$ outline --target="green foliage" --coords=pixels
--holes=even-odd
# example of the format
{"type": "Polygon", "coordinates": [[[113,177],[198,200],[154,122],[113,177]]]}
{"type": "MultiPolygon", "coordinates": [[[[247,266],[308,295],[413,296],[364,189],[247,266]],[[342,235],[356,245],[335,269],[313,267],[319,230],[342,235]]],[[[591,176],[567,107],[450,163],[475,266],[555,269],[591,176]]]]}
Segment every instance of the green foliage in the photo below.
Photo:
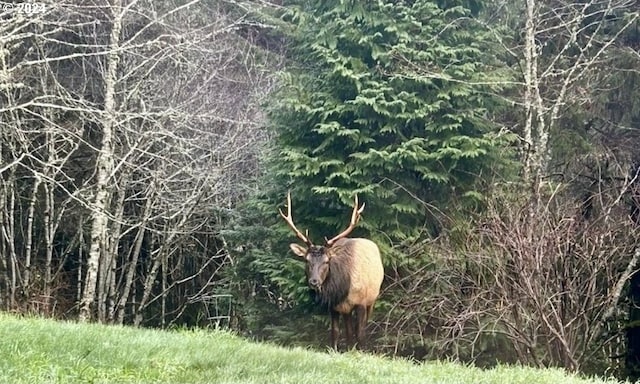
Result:
{"type": "Polygon", "coordinates": [[[271,175],[265,175],[261,180],[262,189],[237,209],[237,219],[231,227],[222,232],[232,251],[233,265],[226,269],[230,286],[221,287],[234,295],[237,308],[235,313],[237,329],[254,338],[260,340],[265,338],[287,344],[326,345],[326,327],[322,322],[325,318],[321,317],[320,322],[312,320],[310,314],[317,310],[312,302],[304,274],[304,264],[290,252],[288,244],[296,239],[277,213],[278,206],[283,206],[282,189],[271,175]]]}
{"type": "Polygon", "coordinates": [[[499,134],[488,118],[498,103],[493,94],[500,91],[498,64],[489,54],[491,46],[489,38],[462,1],[447,1],[444,7],[433,1],[398,2],[375,1],[368,3],[346,1],[298,2],[290,3],[282,17],[292,25],[290,29],[292,70],[282,76],[283,86],[269,104],[269,114],[275,133],[278,161],[275,172],[292,191],[297,219],[310,229],[316,241],[337,231],[345,225],[354,194],[358,194],[368,205],[362,227],[384,247],[392,241],[416,239],[427,230],[433,234],[439,230],[437,209],[457,200],[474,204],[481,195],[479,180],[504,161],[505,146],[513,137],[499,134]]]}
{"type": "Polygon", "coordinates": [[[583,379],[555,369],[542,370],[520,367],[500,367],[490,370],[483,370],[458,364],[437,362],[421,364],[352,352],[343,354],[313,352],[302,348],[285,348],[250,342],[224,331],[187,330],[165,331],[88,324],[58,323],[50,320],[26,319],[0,314],[0,382],[7,383],[256,383],[397,383],[420,382],[455,383],[615,383],[599,379],[583,379]]]}
{"type": "MultiPolygon", "coordinates": [[[[276,212],[284,206],[287,190],[291,190],[294,221],[302,231],[308,229],[313,242],[322,243],[324,237],[332,237],[347,225],[355,193],[366,206],[362,220],[351,236],[368,236],[380,246],[388,274],[410,270],[421,270],[431,256],[410,254],[405,246],[440,233],[444,221],[482,205],[486,182],[509,167],[511,136],[499,132],[490,121],[494,113],[503,107],[495,96],[509,76],[492,51],[493,38],[475,18],[480,10],[480,2],[459,1],[361,2],[334,1],[285,2],[278,29],[288,38],[288,71],[281,73],[281,87],[270,99],[266,107],[274,140],[260,192],[247,205],[241,219],[229,235],[233,243],[245,247],[236,257],[235,276],[244,293],[244,322],[252,332],[261,332],[270,323],[269,333],[281,340],[293,340],[286,331],[326,338],[326,327],[316,325],[328,319],[310,316],[313,307],[304,278],[302,264],[289,251],[287,243],[298,241],[276,212]],[[291,308],[308,315],[307,320],[295,324],[273,320],[272,312],[284,314],[291,308]],[[257,297],[269,303],[268,311],[257,297]]],[[[389,308],[381,301],[379,308],[389,308]]]]}

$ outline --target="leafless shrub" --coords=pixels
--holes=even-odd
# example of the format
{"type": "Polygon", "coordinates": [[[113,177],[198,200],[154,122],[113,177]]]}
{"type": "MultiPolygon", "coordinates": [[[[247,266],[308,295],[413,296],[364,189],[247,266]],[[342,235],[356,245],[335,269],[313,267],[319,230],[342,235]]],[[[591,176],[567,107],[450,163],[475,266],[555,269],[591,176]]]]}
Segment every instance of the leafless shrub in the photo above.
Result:
{"type": "Polygon", "coordinates": [[[449,357],[486,363],[498,361],[517,362],[538,366],[559,366],[578,371],[598,359],[620,355],[624,345],[620,325],[625,315],[621,309],[624,287],[636,267],[640,253],[638,228],[630,221],[622,195],[628,192],[628,182],[615,191],[602,191],[591,200],[597,206],[589,218],[585,218],[583,202],[575,202],[561,186],[550,187],[544,206],[536,206],[527,199],[516,195],[491,197],[484,215],[460,231],[465,236],[456,238],[455,230],[433,242],[416,247],[416,253],[408,256],[421,260],[395,277],[384,293],[397,295],[398,299],[386,312],[386,318],[378,324],[378,331],[388,343],[385,347],[399,353],[413,352],[417,357],[449,357]]]}

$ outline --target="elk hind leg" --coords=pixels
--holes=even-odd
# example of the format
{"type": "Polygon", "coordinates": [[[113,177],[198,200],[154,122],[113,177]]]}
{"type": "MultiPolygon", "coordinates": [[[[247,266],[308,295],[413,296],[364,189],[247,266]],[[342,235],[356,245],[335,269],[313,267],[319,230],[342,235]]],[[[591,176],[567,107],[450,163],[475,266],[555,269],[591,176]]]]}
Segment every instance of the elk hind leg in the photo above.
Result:
{"type": "Polygon", "coordinates": [[[370,320],[371,316],[374,306],[374,304],[373,304],[366,306],[366,317],[367,321],[370,320]]]}
{"type": "Polygon", "coordinates": [[[363,349],[364,345],[366,323],[367,323],[369,313],[370,313],[369,307],[366,307],[362,305],[357,305],[354,310],[355,312],[356,324],[356,347],[359,349],[363,349]]]}

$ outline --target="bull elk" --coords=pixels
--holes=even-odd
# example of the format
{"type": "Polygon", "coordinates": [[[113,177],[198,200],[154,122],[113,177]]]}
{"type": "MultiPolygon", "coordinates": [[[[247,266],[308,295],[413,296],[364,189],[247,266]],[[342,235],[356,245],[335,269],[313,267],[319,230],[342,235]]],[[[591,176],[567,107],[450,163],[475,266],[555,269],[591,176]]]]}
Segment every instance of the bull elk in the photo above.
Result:
{"type": "Polygon", "coordinates": [[[370,240],[362,238],[347,238],[358,222],[364,209],[364,203],[358,208],[358,199],[356,194],[350,223],[346,229],[334,237],[325,241],[325,245],[314,245],[309,238],[308,230],[304,235],[293,223],[291,197],[290,192],[287,196],[287,215],[280,210],[280,214],[296,235],[306,246],[290,243],[290,249],[307,263],[305,270],[308,284],[315,293],[321,304],[329,307],[331,318],[330,342],[333,349],[337,350],[340,317],[342,317],[348,346],[353,345],[353,327],[355,322],[356,347],[361,347],[363,342],[365,326],[370,317],[382,283],[384,273],[379,250],[375,243],[370,240]]]}

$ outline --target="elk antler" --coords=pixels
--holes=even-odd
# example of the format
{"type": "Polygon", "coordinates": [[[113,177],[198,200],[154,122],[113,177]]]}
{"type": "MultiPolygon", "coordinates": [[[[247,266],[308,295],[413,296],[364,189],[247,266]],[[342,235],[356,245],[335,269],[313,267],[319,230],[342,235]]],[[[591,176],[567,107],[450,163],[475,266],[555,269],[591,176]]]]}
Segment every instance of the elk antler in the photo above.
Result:
{"type": "Polygon", "coordinates": [[[295,233],[297,237],[305,243],[309,247],[313,245],[308,236],[308,230],[306,230],[306,236],[304,235],[298,230],[293,222],[291,210],[292,205],[291,202],[290,190],[287,196],[287,206],[288,212],[286,216],[280,208],[279,211],[280,214],[290,227],[295,233]]]}
{"type": "Polygon", "coordinates": [[[354,206],[351,218],[351,221],[348,227],[342,232],[333,238],[326,241],[327,246],[331,246],[338,240],[342,238],[347,236],[355,227],[358,222],[365,207],[365,203],[364,202],[360,208],[358,208],[358,199],[357,194],[355,197],[354,206]]]}

